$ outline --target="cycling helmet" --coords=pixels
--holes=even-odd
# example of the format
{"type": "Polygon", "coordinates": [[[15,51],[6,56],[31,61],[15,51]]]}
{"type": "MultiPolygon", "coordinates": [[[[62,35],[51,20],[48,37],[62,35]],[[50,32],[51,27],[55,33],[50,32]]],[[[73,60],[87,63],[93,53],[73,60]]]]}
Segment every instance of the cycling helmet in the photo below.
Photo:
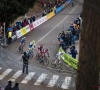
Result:
{"type": "Polygon", "coordinates": [[[35,40],[31,41],[34,43],[35,43],[35,40]]]}

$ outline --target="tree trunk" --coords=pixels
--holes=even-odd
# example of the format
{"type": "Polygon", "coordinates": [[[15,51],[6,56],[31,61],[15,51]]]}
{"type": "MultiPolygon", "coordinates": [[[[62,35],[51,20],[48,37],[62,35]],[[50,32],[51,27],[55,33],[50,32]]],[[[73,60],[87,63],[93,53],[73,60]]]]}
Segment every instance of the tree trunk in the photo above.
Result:
{"type": "Polygon", "coordinates": [[[98,88],[96,88],[92,87],[99,84],[99,68],[100,64],[99,66],[100,60],[100,9],[99,11],[100,7],[100,0],[84,0],[83,11],[83,16],[82,14],[83,22],[81,36],[80,45],[80,49],[79,62],[77,75],[76,84],[76,90],[98,90],[98,88]]]}

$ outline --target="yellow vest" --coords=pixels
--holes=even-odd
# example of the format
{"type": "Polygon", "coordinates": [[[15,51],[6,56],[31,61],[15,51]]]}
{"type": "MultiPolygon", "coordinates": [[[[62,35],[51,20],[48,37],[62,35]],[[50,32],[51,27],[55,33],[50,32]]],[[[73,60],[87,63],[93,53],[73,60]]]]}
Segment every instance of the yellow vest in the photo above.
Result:
{"type": "Polygon", "coordinates": [[[8,38],[11,37],[12,37],[12,32],[9,32],[8,34],[8,38]]]}

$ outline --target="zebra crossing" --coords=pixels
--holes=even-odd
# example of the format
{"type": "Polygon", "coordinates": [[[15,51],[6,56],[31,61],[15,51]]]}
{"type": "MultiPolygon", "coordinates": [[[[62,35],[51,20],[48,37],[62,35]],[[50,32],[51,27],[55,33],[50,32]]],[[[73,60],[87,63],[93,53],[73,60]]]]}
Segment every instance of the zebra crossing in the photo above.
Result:
{"type": "MultiPolygon", "coordinates": [[[[54,87],[55,86],[57,82],[60,77],[59,75],[52,75],[52,76],[49,80],[46,86],[47,87],[54,87]]],[[[21,82],[18,82],[24,84],[28,84],[29,81],[33,79],[32,78],[36,75],[36,72],[30,72],[26,75],[25,76],[22,81],[21,79],[21,82]]],[[[46,77],[47,79],[48,74],[44,73],[42,73],[42,75],[41,73],[33,84],[34,85],[41,85],[42,82],[45,81],[46,77]]],[[[60,88],[64,89],[68,89],[69,85],[71,82],[71,77],[68,76],[67,75],[63,81],[63,83],[62,83],[60,88]]],[[[8,80],[8,81],[11,80],[13,82],[17,80],[22,74],[23,76],[22,70],[19,70],[15,72],[8,80]]],[[[8,75],[13,71],[15,70],[9,68],[5,70],[4,69],[2,73],[1,71],[0,73],[1,73],[0,76],[0,80],[3,80],[6,76],[7,78],[7,74],[8,75]]],[[[0,71],[2,70],[2,67],[0,67],[0,71]]]]}

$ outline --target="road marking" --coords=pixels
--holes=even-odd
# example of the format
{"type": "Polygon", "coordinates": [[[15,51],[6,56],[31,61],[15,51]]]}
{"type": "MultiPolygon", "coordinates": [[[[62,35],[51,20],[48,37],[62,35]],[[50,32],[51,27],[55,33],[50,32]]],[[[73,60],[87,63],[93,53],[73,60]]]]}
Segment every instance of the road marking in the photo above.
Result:
{"type": "Polygon", "coordinates": [[[19,70],[7,81],[11,80],[13,82],[23,73],[21,72],[23,71],[19,70]]]}
{"type": "Polygon", "coordinates": [[[48,87],[53,87],[56,83],[59,77],[58,75],[53,75],[52,79],[50,80],[47,86],[48,87]]]}
{"type": "Polygon", "coordinates": [[[47,75],[47,74],[42,73],[34,84],[35,85],[40,85],[41,84],[44,79],[45,81],[45,79],[47,75]]]}
{"type": "Polygon", "coordinates": [[[26,84],[30,81],[35,74],[35,72],[29,72],[29,73],[21,82],[21,83],[26,84]]]}
{"type": "Polygon", "coordinates": [[[68,87],[71,81],[71,77],[66,77],[64,82],[63,83],[61,87],[63,89],[68,89],[68,87]]]}
{"type": "Polygon", "coordinates": [[[0,80],[1,80],[6,76],[13,70],[11,69],[7,69],[7,70],[3,72],[0,76],[0,80]]]}
{"type": "MultiPolygon", "coordinates": [[[[64,19],[53,28],[50,30],[48,30],[50,31],[46,34],[40,39],[38,41],[36,44],[40,42],[42,40],[54,30],[56,30],[54,29],[60,25],[60,24],[66,20],[66,17],[67,19],[69,15],[67,15],[64,19]]],[[[73,10],[68,14],[70,14],[75,10],[78,5],[77,4],[75,8],[73,8],[73,10]]]]}

